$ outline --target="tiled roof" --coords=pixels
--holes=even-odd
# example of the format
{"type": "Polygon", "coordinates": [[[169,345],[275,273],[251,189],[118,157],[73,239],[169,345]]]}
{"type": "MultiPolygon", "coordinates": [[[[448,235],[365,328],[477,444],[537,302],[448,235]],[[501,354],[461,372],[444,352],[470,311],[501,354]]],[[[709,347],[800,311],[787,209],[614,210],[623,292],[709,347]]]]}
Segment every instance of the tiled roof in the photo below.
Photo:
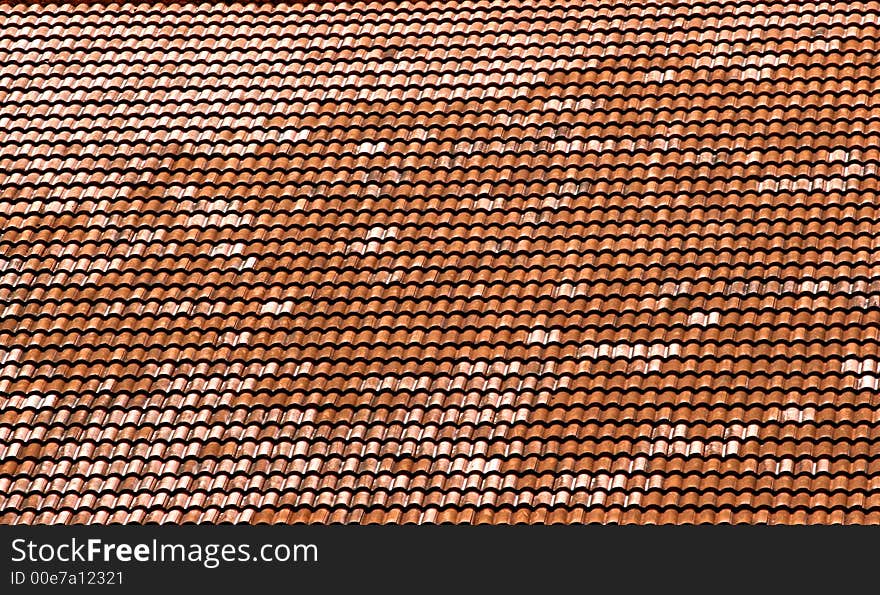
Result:
{"type": "Polygon", "coordinates": [[[880,213],[878,207],[880,144],[880,3],[728,0],[450,0],[425,2],[1,5],[0,17],[0,521],[7,523],[207,522],[771,522],[880,522],[880,363],[880,213]]]}

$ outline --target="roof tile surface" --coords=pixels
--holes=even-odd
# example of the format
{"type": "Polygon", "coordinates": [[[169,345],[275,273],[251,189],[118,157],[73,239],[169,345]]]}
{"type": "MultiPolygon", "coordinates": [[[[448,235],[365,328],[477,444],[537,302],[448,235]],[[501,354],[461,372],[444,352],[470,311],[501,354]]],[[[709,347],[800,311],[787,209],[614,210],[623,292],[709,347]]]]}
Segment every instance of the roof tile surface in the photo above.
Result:
{"type": "Polygon", "coordinates": [[[427,2],[0,5],[0,522],[7,523],[425,523],[880,523],[880,210],[879,2],[447,0],[427,2]]]}

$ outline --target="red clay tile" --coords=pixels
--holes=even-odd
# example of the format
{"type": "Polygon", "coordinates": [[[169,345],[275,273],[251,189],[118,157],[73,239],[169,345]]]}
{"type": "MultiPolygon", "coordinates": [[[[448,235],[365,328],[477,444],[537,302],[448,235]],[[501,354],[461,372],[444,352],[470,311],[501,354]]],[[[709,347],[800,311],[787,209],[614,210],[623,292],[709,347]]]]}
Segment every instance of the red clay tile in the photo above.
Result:
{"type": "Polygon", "coordinates": [[[493,4],[449,1],[416,5],[250,4],[227,12],[183,4],[83,12],[66,5],[2,7],[9,24],[0,32],[0,372],[0,523],[878,523],[875,393],[880,386],[880,321],[873,259],[880,108],[870,94],[875,74],[867,53],[877,32],[864,19],[876,6],[833,3],[811,9],[811,16],[831,22],[811,51],[784,32],[803,17],[785,2],[758,3],[744,20],[721,14],[724,6],[670,7],[663,17],[621,5],[493,4]],[[482,13],[453,27],[453,15],[482,13]]]}

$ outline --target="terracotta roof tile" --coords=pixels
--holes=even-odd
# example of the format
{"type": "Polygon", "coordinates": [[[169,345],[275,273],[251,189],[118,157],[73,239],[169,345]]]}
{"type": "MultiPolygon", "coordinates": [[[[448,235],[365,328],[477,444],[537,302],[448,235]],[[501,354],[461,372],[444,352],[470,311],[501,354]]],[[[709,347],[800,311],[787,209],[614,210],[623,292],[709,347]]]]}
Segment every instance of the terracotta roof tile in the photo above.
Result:
{"type": "Polygon", "coordinates": [[[880,113],[873,91],[876,2],[832,2],[811,6],[756,0],[738,17],[731,2],[645,4],[448,0],[441,2],[1,5],[0,34],[0,409],[0,523],[879,523],[876,392],[880,389],[876,186],[880,113]]]}

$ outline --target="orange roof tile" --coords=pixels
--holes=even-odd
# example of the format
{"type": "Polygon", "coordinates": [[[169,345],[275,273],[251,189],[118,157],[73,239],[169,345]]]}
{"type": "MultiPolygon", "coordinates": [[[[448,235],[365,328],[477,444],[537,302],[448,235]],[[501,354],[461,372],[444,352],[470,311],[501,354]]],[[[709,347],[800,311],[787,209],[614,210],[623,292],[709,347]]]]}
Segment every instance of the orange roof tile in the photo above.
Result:
{"type": "Polygon", "coordinates": [[[880,523],[880,284],[878,186],[880,104],[875,87],[878,2],[788,3],[774,0],[628,1],[443,0],[439,2],[277,3],[108,3],[0,5],[0,523],[880,523]]]}

